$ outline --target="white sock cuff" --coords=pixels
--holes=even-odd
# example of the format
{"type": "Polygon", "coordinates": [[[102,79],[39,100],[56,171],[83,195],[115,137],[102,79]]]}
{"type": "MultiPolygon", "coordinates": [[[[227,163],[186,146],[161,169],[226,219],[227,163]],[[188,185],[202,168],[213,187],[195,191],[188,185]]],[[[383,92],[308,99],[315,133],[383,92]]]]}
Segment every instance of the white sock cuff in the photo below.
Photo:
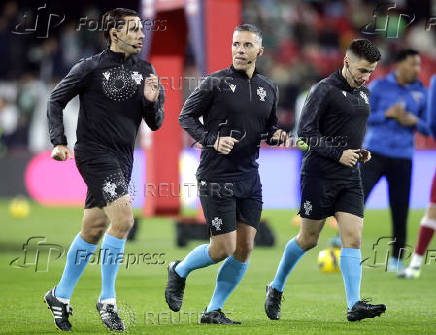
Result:
{"type": "Polygon", "coordinates": [[[422,263],[423,257],[424,257],[423,255],[419,255],[415,253],[413,253],[412,258],[410,263],[410,267],[415,268],[420,268],[422,263]]]}
{"type": "Polygon", "coordinates": [[[426,214],[422,219],[420,225],[423,226],[431,228],[434,230],[436,230],[436,220],[434,219],[429,218],[426,214]]]}
{"type": "Polygon", "coordinates": [[[109,304],[116,305],[116,298],[110,298],[101,300],[99,298],[99,302],[105,304],[109,304]]]}
{"type": "Polygon", "coordinates": [[[65,304],[69,304],[70,303],[70,299],[64,298],[56,297],[56,299],[65,304]]]}

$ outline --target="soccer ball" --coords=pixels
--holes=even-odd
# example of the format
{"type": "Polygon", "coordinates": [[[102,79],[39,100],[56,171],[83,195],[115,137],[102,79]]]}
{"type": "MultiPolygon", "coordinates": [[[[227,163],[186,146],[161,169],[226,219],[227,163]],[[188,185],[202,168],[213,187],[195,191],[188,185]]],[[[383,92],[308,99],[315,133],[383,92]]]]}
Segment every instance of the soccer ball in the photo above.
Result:
{"type": "Polygon", "coordinates": [[[9,214],[14,218],[19,218],[17,219],[25,218],[29,215],[30,209],[30,207],[28,201],[24,198],[18,198],[18,197],[11,200],[9,207],[9,214]]]}
{"type": "Polygon", "coordinates": [[[327,273],[331,273],[340,272],[339,262],[340,250],[339,248],[329,248],[323,250],[319,252],[318,259],[318,266],[321,271],[322,272],[327,273]]]}

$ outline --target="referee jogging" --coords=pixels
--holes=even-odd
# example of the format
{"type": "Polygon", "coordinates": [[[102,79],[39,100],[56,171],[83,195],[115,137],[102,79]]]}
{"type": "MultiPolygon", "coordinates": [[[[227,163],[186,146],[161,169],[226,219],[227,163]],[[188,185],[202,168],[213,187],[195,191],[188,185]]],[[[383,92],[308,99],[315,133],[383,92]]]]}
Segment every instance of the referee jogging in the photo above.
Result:
{"type": "Polygon", "coordinates": [[[70,302],[73,291],[98,243],[102,236],[101,255],[102,290],[96,304],[97,311],[105,326],[110,330],[121,331],[126,330],[123,321],[119,315],[116,302],[115,282],[119,266],[123,259],[126,237],[133,224],[133,211],[128,190],[133,164],[133,153],[137,131],[143,119],[152,130],[159,129],[163,121],[164,92],[158,81],[155,70],[149,62],[139,59],[136,55],[140,52],[144,36],[142,23],[136,12],[129,9],[117,8],[108,12],[103,16],[104,28],[104,35],[108,43],[108,48],[100,53],[88,58],[80,60],[60,82],[51,93],[47,111],[51,143],[53,144],[52,158],[62,162],[73,155],[68,148],[63,125],[63,110],[68,102],[78,94],[80,98],[80,108],[77,129],[77,141],[74,148],[76,165],[88,188],[86,198],[81,230],[70,246],[64,271],[58,284],[46,293],[44,299],[53,315],[56,327],[63,331],[71,331],[72,327],[68,317],[73,314],[70,302]]]}
{"type": "Polygon", "coordinates": [[[180,124],[191,136],[203,146],[197,174],[200,201],[210,232],[210,243],[201,245],[192,250],[183,260],[170,263],[168,270],[168,281],[165,292],[165,298],[171,310],[179,311],[182,305],[185,281],[191,271],[224,261],[217,274],[215,291],[201,319],[201,323],[231,324],[240,323],[229,319],[222,311],[223,304],[241,280],[248,266],[248,261],[253,247],[255,235],[259,225],[262,208],[262,192],[257,163],[260,141],[265,140],[270,144],[278,144],[285,140],[287,133],[277,128],[276,110],[278,101],[277,85],[256,70],[256,60],[263,52],[261,31],[253,25],[245,24],[235,28],[233,36],[232,49],[233,65],[225,69],[208,76],[186,101],[179,117],[180,124]],[[198,119],[203,116],[203,123],[198,119]]]}
{"type": "Polygon", "coordinates": [[[326,218],[334,215],[337,221],[342,244],[339,262],[345,287],[348,308],[347,319],[353,321],[378,316],[386,310],[385,305],[372,305],[360,299],[360,287],[362,274],[361,263],[361,233],[363,225],[363,194],[358,162],[366,163],[371,157],[369,152],[361,149],[370,110],[368,97],[369,93],[365,83],[375,69],[380,58],[380,51],[366,39],[352,40],[347,49],[342,70],[335,72],[312,87],[304,105],[297,135],[310,147],[304,154],[301,170],[301,201],[299,213],[301,217],[300,232],[296,237],[290,240],[286,246],[274,279],[267,287],[267,293],[265,303],[265,312],[270,319],[280,319],[281,300],[286,280],[293,268],[305,253],[316,246],[326,218]]]}

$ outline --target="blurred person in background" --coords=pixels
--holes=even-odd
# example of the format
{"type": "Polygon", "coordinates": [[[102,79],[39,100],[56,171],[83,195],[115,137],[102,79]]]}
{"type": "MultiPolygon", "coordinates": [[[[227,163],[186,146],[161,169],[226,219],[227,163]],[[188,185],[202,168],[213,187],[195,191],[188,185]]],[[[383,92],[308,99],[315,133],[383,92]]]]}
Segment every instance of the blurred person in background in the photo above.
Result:
{"type": "Polygon", "coordinates": [[[429,129],[425,119],[427,90],[418,79],[421,63],[421,59],[418,51],[411,49],[403,49],[398,52],[395,59],[395,69],[384,78],[374,80],[369,86],[371,111],[368,121],[368,129],[365,137],[364,148],[372,152],[372,160],[367,164],[361,165],[361,170],[364,195],[366,202],[373,188],[383,175],[385,176],[388,184],[394,243],[392,253],[387,266],[388,271],[395,272],[403,268],[402,253],[406,240],[406,229],[409,206],[412,170],[412,160],[414,152],[414,134],[415,130],[425,135],[429,135],[429,129]]]}
{"type": "Polygon", "coordinates": [[[15,104],[10,104],[5,97],[0,97],[0,157],[3,157],[8,151],[8,146],[10,145],[11,137],[15,130],[16,131],[18,114],[15,104]]]}
{"type": "MultiPolygon", "coordinates": [[[[424,256],[433,237],[436,226],[436,171],[435,171],[431,188],[430,203],[424,216],[421,221],[419,230],[417,243],[409,266],[398,273],[398,278],[417,279],[420,275],[421,269],[424,256]]],[[[436,138],[436,75],[432,75],[431,81],[428,94],[427,105],[427,120],[433,137],[436,138]]]]}

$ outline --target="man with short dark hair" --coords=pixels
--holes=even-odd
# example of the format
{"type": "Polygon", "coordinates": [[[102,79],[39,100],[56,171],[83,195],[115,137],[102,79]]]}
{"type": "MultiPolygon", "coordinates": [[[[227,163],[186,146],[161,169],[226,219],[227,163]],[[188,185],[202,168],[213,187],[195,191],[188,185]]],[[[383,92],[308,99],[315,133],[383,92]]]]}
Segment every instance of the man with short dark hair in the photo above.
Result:
{"type": "Polygon", "coordinates": [[[339,262],[344,282],[348,307],[347,320],[352,321],[378,316],[386,310],[385,305],[371,305],[360,299],[360,286],[362,273],[361,264],[361,232],[363,225],[363,195],[358,162],[366,163],[371,157],[370,152],[361,149],[369,113],[368,89],[365,84],[376,67],[380,57],[378,49],[366,39],[353,40],[347,49],[342,70],[335,72],[312,87],[304,105],[299,125],[298,136],[309,146],[305,152],[301,169],[301,203],[299,212],[301,219],[299,234],[287,244],[274,279],[266,288],[265,312],[270,319],[276,320],[280,318],[282,295],[287,277],[302,256],[317,245],[320,233],[327,217],[334,216],[337,221],[342,244],[339,262]]]}
{"type": "Polygon", "coordinates": [[[65,106],[77,94],[80,98],[80,108],[77,129],[77,141],[74,148],[76,165],[88,188],[81,231],[72,242],[67,255],[67,260],[61,280],[57,285],[46,293],[44,299],[53,315],[56,327],[63,331],[70,331],[72,327],[68,317],[73,314],[70,302],[71,295],[91,256],[96,251],[99,240],[104,236],[101,248],[101,254],[98,258],[101,262],[102,288],[96,307],[105,326],[111,330],[123,331],[125,327],[117,309],[115,289],[115,280],[124,255],[124,249],[127,235],[134,222],[128,187],[132,172],[134,144],[142,118],[152,130],[157,130],[162,125],[163,116],[164,93],[152,64],[136,57],[141,49],[144,36],[141,21],[136,12],[130,9],[118,8],[104,14],[104,34],[108,42],[108,48],[99,54],[80,60],[60,82],[51,93],[48,103],[48,115],[50,138],[53,145],[52,158],[61,162],[72,157],[64,132],[62,113],[65,106]]]}
{"type": "Polygon", "coordinates": [[[263,52],[261,32],[256,26],[245,24],[234,28],[232,47],[233,66],[208,76],[195,90],[186,101],[179,117],[180,124],[191,136],[203,146],[197,174],[200,200],[210,233],[210,243],[199,246],[190,252],[183,260],[170,263],[168,270],[168,281],[165,292],[165,297],[170,310],[179,311],[182,304],[186,277],[194,270],[224,261],[218,272],[215,292],[201,319],[201,323],[231,324],[240,323],[228,319],[222,311],[223,304],[241,280],[247,268],[262,210],[262,193],[257,161],[260,142],[263,138],[270,144],[285,141],[286,133],[277,128],[276,110],[278,101],[277,85],[256,71],[256,60],[263,52]],[[203,116],[203,124],[198,120],[203,116]]]}
{"type": "Polygon", "coordinates": [[[414,135],[415,129],[425,135],[430,134],[425,118],[427,90],[418,79],[421,63],[419,54],[416,50],[406,49],[400,51],[396,56],[395,70],[385,77],[373,81],[369,86],[371,93],[370,99],[371,111],[368,121],[368,129],[364,142],[364,148],[372,152],[372,160],[367,164],[361,166],[361,171],[365,203],[373,188],[383,175],[388,182],[389,203],[391,211],[393,236],[394,241],[391,255],[386,270],[393,272],[401,271],[403,267],[402,258],[406,240],[406,229],[409,205],[412,169],[412,161],[414,150],[414,135]]]}

